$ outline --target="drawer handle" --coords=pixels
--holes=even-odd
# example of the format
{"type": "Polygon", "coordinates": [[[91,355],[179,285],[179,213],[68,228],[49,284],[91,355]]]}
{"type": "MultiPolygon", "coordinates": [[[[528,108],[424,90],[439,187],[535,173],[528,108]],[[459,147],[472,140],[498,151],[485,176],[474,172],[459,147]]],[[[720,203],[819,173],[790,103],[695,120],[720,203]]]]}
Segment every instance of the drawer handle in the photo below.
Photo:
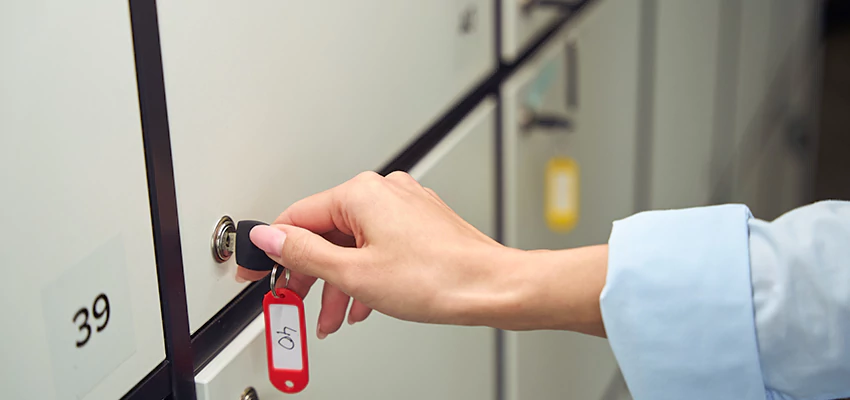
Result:
{"type": "Polygon", "coordinates": [[[537,130],[542,130],[546,132],[561,132],[568,133],[572,131],[573,123],[571,119],[565,116],[550,114],[537,113],[526,108],[522,114],[520,121],[520,126],[522,133],[527,134],[537,130]]]}
{"type": "Polygon", "coordinates": [[[529,13],[536,8],[555,8],[563,12],[568,13],[573,11],[579,7],[582,3],[582,1],[558,0],[519,0],[520,5],[523,13],[529,13]]]}
{"type": "Polygon", "coordinates": [[[566,77],[566,103],[568,108],[576,109],[579,103],[578,96],[578,50],[575,42],[571,42],[566,45],[565,51],[566,77]]]}
{"type": "Polygon", "coordinates": [[[459,22],[459,32],[463,35],[469,34],[476,30],[478,24],[478,20],[477,9],[475,5],[471,5],[465,8],[464,8],[460,15],[459,22]]]}

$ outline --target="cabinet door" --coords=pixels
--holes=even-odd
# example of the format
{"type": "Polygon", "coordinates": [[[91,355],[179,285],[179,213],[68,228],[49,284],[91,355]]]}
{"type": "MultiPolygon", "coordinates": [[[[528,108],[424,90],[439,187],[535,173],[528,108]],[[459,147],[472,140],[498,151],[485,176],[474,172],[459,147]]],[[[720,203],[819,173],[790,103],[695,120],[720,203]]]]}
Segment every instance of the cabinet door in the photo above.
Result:
{"type": "Polygon", "coordinates": [[[496,114],[495,101],[488,98],[458,125],[451,134],[444,139],[427,155],[408,172],[424,186],[433,189],[450,208],[483,233],[491,237],[495,237],[495,220],[497,212],[495,204],[496,188],[495,164],[496,160],[495,133],[496,114]]]}
{"type": "Polygon", "coordinates": [[[718,77],[720,31],[724,26],[722,9],[726,3],[718,1],[688,1],[663,0],[656,2],[655,27],[654,87],[648,95],[653,103],[650,198],[649,209],[679,208],[706,205],[712,200],[712,174],[717,115],[718,77]]]}
{"type": "MultiPolygon", "coordinates": [[[[252,387],[262,400],[292,398],[412,399],[448,399],[490,400],[495,398],[496,388],[495,331],[488,328],[419,324],[399,321],[375,312],[365,321],[352,326],[344,325],[341,330],[321,341],[316,340],[314,334],[321,296],[314,292],[304,300],[307,318],[310,382],[304,391],[296,395],[285,395],[271,386],[267,375],[264,323],[261,315],[251,324],[196,376],[198,398],[204,400],[235,399],[247,388],[252,387]]],[[[483,232],[492,236],[495,216],[495,105],[490,99],[474,111],[426,157],[410,173],[424,185],[433,189],[453,209],[483,232]]]]}
{"type": "Polygon", "coordinates": [[[450,0],[407,2],[369,0],[363,1],[285,2],[266,0],[220,2],[167,0],[158,2],[166,91],[191,332],[195,331],[246,286],[234,281],[235,259],[219,264],[211,255],[209,240],[216,222],[224,215],[239,219],[272,220],[293,201],[344,182],[362,171],[379,169],[495,68],[492,0],[450,0]]]}
{"type": "Polygon", "coordinates": [[[0,5],[0,131],[3,137],[0,149],[0,183],[4,192],[0,217],[7,225],[0,235],[4,248],[5,275],[0,284],[4,305],[0,314],[4,326],[0,380],[4,398],[59,399],[113,399],[121,397],[165,359],[163,337],[130,24],[127,2],[102,1],[72,2],[55,0],[38,2],[5,2],[0,5]]]}
{"type": "MultiPolygon", "coordinates": [[[[526,249],[560,249],[607,242],[612,222],[632,214],[635,195],[634,177],[637,106],[639,3],[629,0],[606,0],[595,2],[585,10],[580,18],[572,22],[534,59],[502,87],[503,108],[505,244],[526,249]],[[575,166],[573,179],[577,185],[563,185],[557,180],[547,183],[557,187],[552,192],[566,191],[579,200],[572,205],[578,220],[571,229],[552,229],[546,217],[547,165],[551,159],[569,159],[575,166]],[[546,128],[524,123],[531,112],[546,117],[567,118],[570,123],[569,128],[546,128]]],[[[554,331],[507,332],[505,341],[506,395],[508,400],[569,398],[573,399],[601,399],[620,380],[613,355],[606,340],[574,333],[554,331]]]]}

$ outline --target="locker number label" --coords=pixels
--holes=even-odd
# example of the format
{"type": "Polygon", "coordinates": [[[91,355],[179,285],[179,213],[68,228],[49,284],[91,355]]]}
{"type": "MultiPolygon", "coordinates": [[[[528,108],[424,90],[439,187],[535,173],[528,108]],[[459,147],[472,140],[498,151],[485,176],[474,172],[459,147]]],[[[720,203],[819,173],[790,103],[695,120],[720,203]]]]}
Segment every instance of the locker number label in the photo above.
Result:
{"type": "Polygon", "coordinates": [[[100,293],[95,298],[90,308],[86,307],[82,307],[75,313],[72,321],[77,324],[80,332],[85,334],[83,338],[76,341],[76,347],[80,348],[84,346],[88,343],[92,336],[93,331],[92,326],[92,322],[95,324],[95,331],[100,332],[105,329],[109,321],[109,312],[110,314],[109,299],[105,293],[100,293]],[[94,321],[90,321],[90,313],[92,318],[94,321]]]}
{"type": "Polygon", "coordinates": [[[105,379],[136,352],[136,339],[134,333],[130,289],[126,273],[126,258],[121,237],[116,237],[102,244],[92,252],[67,268],[41,289],[44,329],[51,360],[53,382],[57,393],[65,393],[71,398],[83,398],[99,383],[105,379]]]}

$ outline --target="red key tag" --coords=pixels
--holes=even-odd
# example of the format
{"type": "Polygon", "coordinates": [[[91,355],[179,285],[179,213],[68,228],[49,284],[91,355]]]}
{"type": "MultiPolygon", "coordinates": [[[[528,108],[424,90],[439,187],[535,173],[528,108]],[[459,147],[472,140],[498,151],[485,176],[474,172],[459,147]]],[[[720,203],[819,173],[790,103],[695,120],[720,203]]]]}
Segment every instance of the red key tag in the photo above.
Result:
{"type": "MultiPolygon", "coordinates": [[[[304,307],[302,299],[292,291],[286,288],[275,288],[272,280],[272,290],[266,294],[263,301],[269,378],[274,387],[285,393],[297,393],[301,391],[307,386],[309,379],[305,317],[304,307]]],[[[273,278],[276,271],[272,271],[273,278]]]]}

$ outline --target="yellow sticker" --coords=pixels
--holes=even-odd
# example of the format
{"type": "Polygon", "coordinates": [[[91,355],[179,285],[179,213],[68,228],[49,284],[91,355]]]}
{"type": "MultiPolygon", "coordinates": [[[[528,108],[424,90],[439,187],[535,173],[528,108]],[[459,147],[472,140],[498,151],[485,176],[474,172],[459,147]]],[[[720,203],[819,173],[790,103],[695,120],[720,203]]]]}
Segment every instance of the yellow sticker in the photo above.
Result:
{"type": "Polygon", "coordinates": [[[579,169],[577,163],[570,158],[556,157],[547,162],[545,181],[545,215],[548,227],[555,232],[567,232],[573,229],[578,222],[579,214],[579,169]]]}

